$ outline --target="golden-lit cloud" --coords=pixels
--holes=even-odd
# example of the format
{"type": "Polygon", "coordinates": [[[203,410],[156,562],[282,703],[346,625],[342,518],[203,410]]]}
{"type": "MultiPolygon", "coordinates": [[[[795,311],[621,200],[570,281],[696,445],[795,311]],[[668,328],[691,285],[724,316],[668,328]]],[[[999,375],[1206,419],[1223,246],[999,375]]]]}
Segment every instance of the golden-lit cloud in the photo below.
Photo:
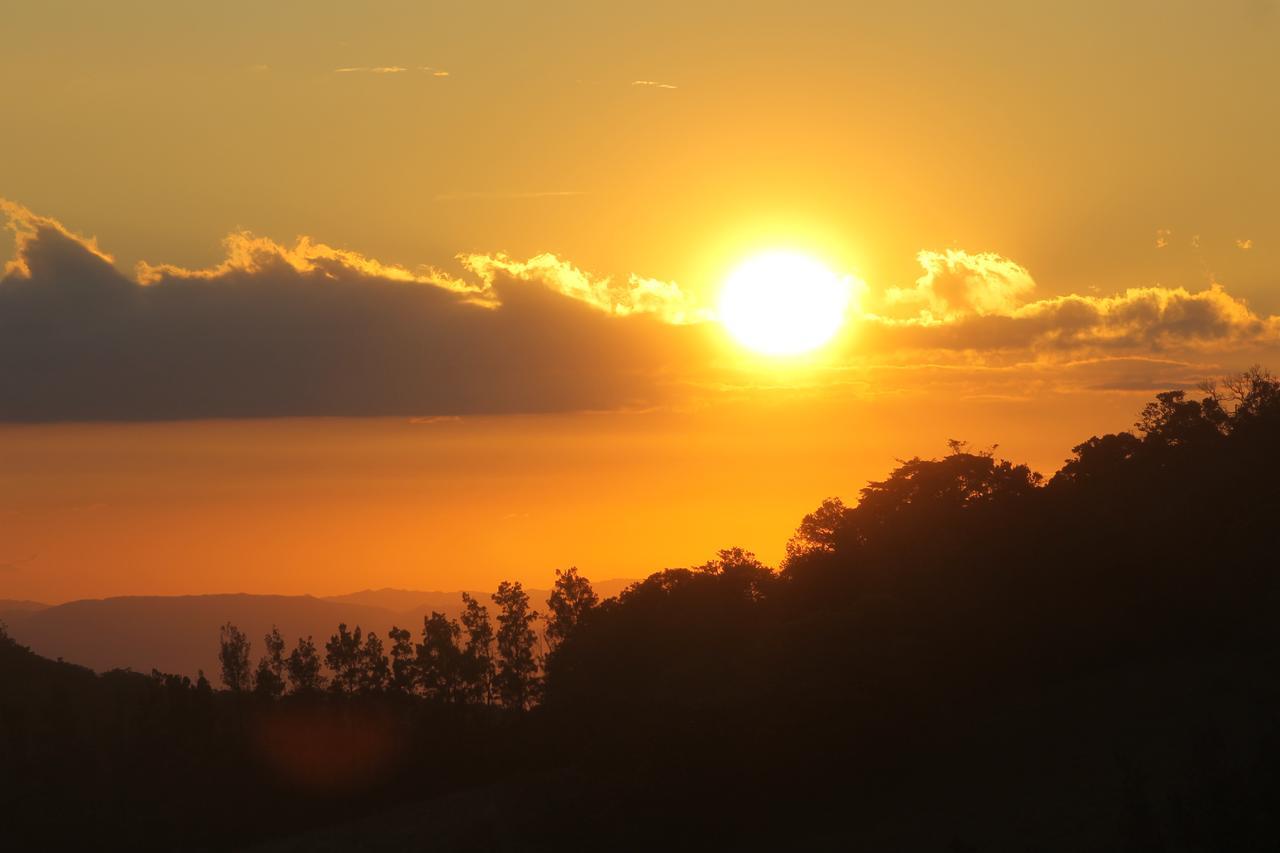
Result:
{"type": "Polygon", "coordinates": [[[1235,240],[1235,244],[1238,249],[1247,251],[1253,248],[1253,240],[1245,238],[1235,240]]]}
{"type": "Polygon", "coordinates": [[[29,277],[40,271],[47,258],[41,251],[42,246],[37,240],[42,233],[57,239],[73,241],[81,247],[83,251],[107,265],[114,264],[114,259],[99,248],[95,238],[73,234],[58,221],[52,218],[36,214],[24,206],[0,197],[0,212],[6,220],[6,228],[15,234],[15,257],[8,262],[4,269],[4,279],[13,276],[29,277]]]}
{"type": "Polygon", "coordinates": [[[631,83],[632,86],[671,90],[678,88],[676,85],[658,81],[650,80],[636,80],[631,83]]]}
{"type": "Polygon", "coordinates": [[[408,68],[401,66],[362,66],[358,67],[342,67],[334,69],[334,73],[360,73],[383,74],[395,74],[408,72],[408,68]]]}
{"type": "Polygon", "coordinates": [[[891,349],[971,351],[979,353],[1016,351],[1060,358],[1065,353],[1155,353],[1181,348],[1206,349],[1276,342],[1280,337],[1280,317],[1261,317],[1216,281],[1200,292],[1159,286],[1137,287],[1109,296],[1071,294],[1031,300],[1036,284],[1027,270],[1014,262],[994,254],[970,255],[954,249],[943,253],[921,252],[918,259],[926,272],[911,289],[890,288],[884,292],[879,313],[867,312],[861,331],[865,345],[874,351],[891,349]]]}
{"type": "Polygon", "coordinates": [[[293,247],[241,232],[227,238],[227,259],[206,270],[142,263],[133,279],[116,270],[109,255],[55,221],[7,201],[2,209],[17,237],[17,256],[0,279],[0,421],[134,420],[321,415],[433,416],[549,412],[650,406],[664,399],[679,365],[705,362],[705,336],[688,327],[660,322],[657,315],[682,295],[665,283],[634,280],[618,291],[547,255],[520,264],[500,258],[467,257],[472,283],[426,268],[414,271],[301,237],[293,247]]]}
{"type": "Polygon", "coordinates": [[[916,258],[925,271],[912,288],[889,288],[884,295],[888,306],[913,308],[918,306],[918,318],[923,325],[953,321],[968,315],[982,316],[1012,313],[1020,304],[1022,299],[1035,288],[1035,283],[1028,271],[1016,263],[994,253],[970,254],[955,249],[943,252],[921,251],[916,258]]]}
{"type": "Polygon", "coordinates": [[[460,259],[464,267],[477,276],[488,288],[492,286],[497,275],[503,274],[519,281],[538,282],[559,293],[587,304],[612,315],[652,314],[666,323],[683,324],[703,322],[710,319],[711,311],[698,299],[676,284],[631,274],[625,284],[615,283],[611,276],[595,277],[550,253],[538,255],[526,261],[519,261],[499,253],[463,255],[460,259]]]}
{"type": "Polygon", "coordinates": [[[1219,282],[1198,290],[1149,284],[1112,294],[1041,294],[1028,268],[995,252],[923,251],[916,256],[923,272],[911,286],[860,286],[848,331],[797,369],[774,373],[758,358],[745,358],[720,332],[710,300],[714,281],[698,288],[642,275],[597,275],[551,252],[520,259],[501,253],[460,254],[458,272],[388,263],[303,236],[290,245],[242,231],[226,237],[224,260],[203,270],[143,261],[127,276],[96,243],[16,203],[0,200],[0,212],[15,235],[16,254],[0,279],[0,420],[128,420],[305,415],[397,415],[424,417],[642,407],[678,403],[700,396],[800,389],[807,393],[884,393],[900,381],[922,386],[926,369],[970,388],[971,395],[1011,395],[996,379],[1012,369],[1104,390],[1148,386],[1168,376],[1262,360],[1280,344],[1280,317],[1261,315],[1219,282]]]}
{"type": "Polygon", "coordinates": [[[258,237],[248,232],[235,232],[223,240],[226,260],[210,269],[190,270],[172,265],[141,262],[136,267],[136,282],[145,286],[168,280],[215,280],[234,274],[250,275],[259,274],[281,265],[301,274],[319,273],[331,278],[354,272],[372,279],[429,285],[472,297],[478,304],[493,304],[486,285],[469,283],[431,267],[423,267],[416,271],[397,265],[388,265],[353,251],[338,249],[302,235],[292,249],[267,238],[258,237]]]}

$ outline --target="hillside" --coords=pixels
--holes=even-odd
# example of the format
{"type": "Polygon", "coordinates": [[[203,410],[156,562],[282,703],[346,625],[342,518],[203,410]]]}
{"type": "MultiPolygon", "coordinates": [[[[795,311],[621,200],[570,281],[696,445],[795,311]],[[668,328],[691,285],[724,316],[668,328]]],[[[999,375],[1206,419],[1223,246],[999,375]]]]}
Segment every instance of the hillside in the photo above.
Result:
{"type": "MultiPolygon", "coordinates": [[[[263,849],[670,849],[674,840],[712,847],[986,851],[1275,851],[1280,837],[1280,679],[1275,518],[1280,510],[1280,382],[1254,372],[1233,399],[1165,392],[1143,410],[1134,431],[1088,438],[1052,478],[957,442],[945,458],[907,460],[848,504],[831,497],[802,519],[777,570],[740,548],[726,548],[705,564],[659,571],[599,603],[576,572],[557,575],[555,617],[541,641],[525,595],[504,584],[489,621],[469,612],[465,628],[434,619],[417,650],[348,638],[323,660],[261,661],[228,631],[229,690],[181,679],[89,671],[15,653],[16,666],[0,663],[0,757],[0,803],[18,802],[10,823],[46,842],[51,827],[82,845],[101,836],[131,847],[263,849]],[[69,809],[87,821],[59,822],[69,809]]],[[[339,618],[376,630],[412,615],[357,603],[366,600],[428,606],[431,594],[381,590],[343,601],[267,596],[211,596],[78,602],[29,614],[19,627],[51,643],[74,636],[101,667],[122,650],[212,658],[218,623],[232,619],[256,644],[269,623],[322,638],[339,618]]]]}

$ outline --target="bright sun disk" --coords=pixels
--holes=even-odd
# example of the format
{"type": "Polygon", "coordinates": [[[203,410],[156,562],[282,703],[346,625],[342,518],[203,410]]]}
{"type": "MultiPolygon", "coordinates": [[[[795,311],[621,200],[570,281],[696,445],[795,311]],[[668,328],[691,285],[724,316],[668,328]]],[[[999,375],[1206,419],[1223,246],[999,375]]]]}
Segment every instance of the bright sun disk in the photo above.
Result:
{"type": "Polygon", "coordinates": [[[815,259],[799,253],[776,251],[754,256],[736,267],[726,281],[719,298],[719,320],[734,339],[747,348],[766,355],[795,355],[818,348],[832,339],[843,324],[851,295],[851,285],[815,259]]]}

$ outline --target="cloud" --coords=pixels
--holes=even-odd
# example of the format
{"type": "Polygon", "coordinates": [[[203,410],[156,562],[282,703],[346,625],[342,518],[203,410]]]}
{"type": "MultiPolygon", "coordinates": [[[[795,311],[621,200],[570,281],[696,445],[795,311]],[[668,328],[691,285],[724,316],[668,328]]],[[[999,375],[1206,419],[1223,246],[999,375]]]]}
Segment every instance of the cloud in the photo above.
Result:
{"type": "Polygon", "coordinates": [[[1023,297],[1034,289],[1035,283],[1028,271],[1014,262],[993,253],[971,254],[956,250],[941,252],[921,251],[916,258],[926,272],[911,289],[890,288],[886,292],[886,301],[893,306],[920,306],[920,316],[923,323],[950,321],[969,314],[983,316],[1013,312],[1023,297]]]}
{"type": "Polygon", "coordinates": [[[639,314],[652,314],[668,324],[685,324],[705,322],[711,318],[710,309],[675,283],[646,278],[632,274],[625,284],[615,284],[611,277],[596,278],[552,254],[542,254],[522,262],[500,253],[491,255],[475,254],[460,256],[463,266],[478,277],[487,287],[491,287],[501,274],[523,282],[538,282],[559,293],[592,306],[608,314],[620,317],[639,314]]]}
{"type": "Polygon", "coordinates": [[[517,200],[547,198],[570,197],[585,195],[583,191],[559,190],[547,191],[479,191],[444,193],[435,195],[433,200],[440,201],[495,200],[517,200]]]}
{"type": "Polygon", "coordinates": [[[634,80],[630,85],[635,86],[670,90],[678,88],[675,85],[658,81],[648,80],[634,80]]]}
{"type": "Polygon", "coordinates": [[[1083,353],[1148,354],[1187,349],[1219,349],[1280,341],[1280,317],[1261,317],[1217,282],[1198,292],[1159,286],[1131,288],[1112,296],[1074,294],[1031,300],[1036,284],[1028,272],[1017,263],[993,254],[970,255],[953,249],[945,253],[921,252],[918,258],[926,273],[909,289],[890,288],[883,294],[878,312],[863,317],[862,334],[866,346],[883,351],[890,349],[1036,353],[1047,356],[1076,356],[1083,353]]]}
{"type": "Polygon", "coordinates": [[[142,263],[132,279],[116,270],[109,255],[53,220],[6,201],[2,208],[17,236],[17,255],[0,280],[0,421],[123,420],[324,415],[444,416],[582,410],[652,405],[666,398],[680,365],[705,361],[706,333],[658,321],[659,308],[680,295],[641,279],[617,289],[548,255],[521,264],[501,256],[467,256],[472,282],[429,268],[410,270],[302,238],[291,248],[246,233],[229,236],[225,261],[205,270],[142,263]]]}
{"type": "Polygon", "coordinates": [[[400,66],[379,66],[373,67],[364,66],[360,67],[343,67],[334,69],[334,73],[361,73],[384,74],[394,74],[407,72],[408,68],[400,66]]]}
{"type": "Polygon", "coordinates": [[[1234,241],[1237,248],[1247,251],[1253,248],[1253,239],[1238,239],[1234,241]]]}
{"type": "Polygon", "coordinates": [[[419,66],[417,70],[428,73],[432,76],[442,78],[451,76],[450,72],[446,70],[430,67],[432,66],[419,66]]]}
{"type": "Polygon", "coordinates": [[[1170,238],[1172,235],[1172,230],[1165,228],[1161,228],[1156,230],[1155,244],[1156,248],[1161,249],[1169,247],[1170,238]]]}
{"type": "Polygon", "coordinates": [[[920,387],[926,368],[936,376],[964,377],[965,394],[1009,396],[1031,393],[1009,377],[1035,371],[1037,382],[1104,391],[1156,387],[1207,366],[1199,378],[1270,358],[1280,340],[1280,317],[1260,315],[1217,282],[1199,291],[1151,285],[1108,295],[1041,295],[1028,269],[996,253],[920,252],[921,274],[911,286],[863,289],[848,334],[816,355],[803,374],[781,381],[727,344],[702,293],[656,277],[596,275],[552,253],[521,259],[497,252],[460,255],[458,272],[391,264],[302,236],[290,246],[242,231],[227,236],[223,261],[204,270],[144,262],[126,276],[95,240],[75,234],[57,221],[0,198],[0,212],[15,235],[16,254],[0,276],[0,421],[125,420],[298,416],[396,416],[431,419],[476,415],[632,408],[687,402],[690,396],[742,393],[783,384],[817,393],[888,393],[901,376],[920,387]]]}

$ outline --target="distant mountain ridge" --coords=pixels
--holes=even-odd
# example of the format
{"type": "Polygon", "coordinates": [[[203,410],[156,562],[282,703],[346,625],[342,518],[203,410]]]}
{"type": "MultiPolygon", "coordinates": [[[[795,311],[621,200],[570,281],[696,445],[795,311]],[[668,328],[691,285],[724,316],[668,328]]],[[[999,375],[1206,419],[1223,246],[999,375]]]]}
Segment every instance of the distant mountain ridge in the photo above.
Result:
{"type": "MultiPolygon", "coordinates": [[[[12,637],[42,656],[69,661],[101,672],[122,667],[149,674],[152,668],[193,677],[201,670],[213,681],[217,681],[218,628],[229,620],[250,638],[254,660],[262,652],[262,637],[276,625],[291,649],[300,637],[312,636],[321,648],[340,623],[378,633],[384,640],[391,626],[406,628],[418,635],[423,617],[435,609],[455,619],[462,609],[461,592],[403,590],[384,588],[328,597],[242,594],[171,596],[129,596],[80,600],[54,606],[0,600],[0,616],[12,637]]],[[[634,581],[616,578],[593,585],[602,599],[615,595],[634,581]]],[[[542,612],[550,590],[528,589],[532,606],[542,612]]],[[[469,593],[494,611],[489,592],[474,591],[469,593]]]]}
{"type": "MultiPolygon", "coordinates": [[[[449,613],[461,608],[461,596],[464,591],[484,604],[489,603],[491,592],[478,590],[436,591],[409,590],[389,588],[369,589],[337,596],[322,596],[322,600],[343,604],[355,604],[382,608],[395,612],[420,612],[425,615],[433,609],[449,613]]],[[[593,582],[592,586],[602,599],[616,596],[633,583],[635,579],[610,579],[599,582],[593,582]]],[[[535,609],[541,608],[551,590],[540,589],[527,589],[535,609]]]]}
{"type": "Polygon", "coordinates": [[[13,611],[32,611],[46,609],[52,605],[42,603],[28,600],[22,600],[0,599],[0,612],[13,611]]]}

